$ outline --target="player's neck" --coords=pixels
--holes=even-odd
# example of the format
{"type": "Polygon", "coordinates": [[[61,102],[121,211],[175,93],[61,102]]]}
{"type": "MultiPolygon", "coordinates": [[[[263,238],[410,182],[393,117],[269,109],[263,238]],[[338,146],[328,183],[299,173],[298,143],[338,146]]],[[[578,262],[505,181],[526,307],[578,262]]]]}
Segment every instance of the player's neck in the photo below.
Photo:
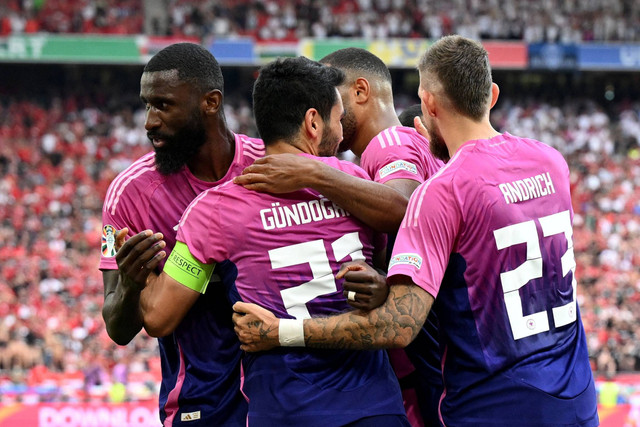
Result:
{"type": "Polygon", "coordinates": [[[370,142],[379,134],[390,127],[397,126],[402,126],[396,115],[394,110],[386,109],[378,109],[368,116],[367,119],[362,121],[363,125],[358,129],[356,139],[352,150],[358,157],[362,154],[370,142]]]}
{"type": "Polygon", "coordinates": [[[469,141],[484,139],[489,139],[500,134],[491,125],[488,119],[478,122],[459,116],[456,118],[447,118],[451,121],[447,125],[443,125],[440,129],[444,140],[449,150],[450,155],[453,156],[460,146],[469,141]]]}
{"type": "Polygon", "coordinates": [[[319,155],[306,144],[293,145],[285,141],[281,140],[265,146],[265,155],[269,155],[289,153],[294,154],[306,153],[308,154],[319,155]]]}
{"type": "Polygon", "coordinates": [[[229,130],[225,128],[214,134],[208,137],[207,141],[200,149],[198,153],[188,165],[191,172],[195,177],[203,181],[212,182],[218,181],[226,175],[235,155],[235,135],[229,130]]]}

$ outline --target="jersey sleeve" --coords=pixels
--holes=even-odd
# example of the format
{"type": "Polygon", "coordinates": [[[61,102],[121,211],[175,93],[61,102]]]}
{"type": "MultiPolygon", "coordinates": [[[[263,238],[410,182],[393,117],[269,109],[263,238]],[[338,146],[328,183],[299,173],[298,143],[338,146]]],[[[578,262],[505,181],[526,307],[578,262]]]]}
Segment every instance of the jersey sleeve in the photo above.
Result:
{"type": "Polygon", "coordinates": [[[432,180],[420,185],[413,194],[409,202],[406,215],[398,232],[389,266],[388,276],[403,275],[410,277],[414,283],[429,293],[435,298],[438,293],[460,226],[462,218],[461,212],[455,198],[451,183],[447,183],[442,180],[432,180]]]}
{"type": "Polygon", "coordinates": [[[189,206],[185,211],[180,221],[176,239],[176,248],[170,255],[164,270],[173,278],[184,285],[199,292],[204,293],[214,267],[216,263],[229,259],[222,230],[221,217],[222,207],[221,194],[215,189],[210,189],[200,194],[189,206]],[[175,251],[180,247],[181,251],[175,251]]]}
{"type": "Polygon", "coordinates": [[[395,179],[406,179],[423,182],[435,172],[427,169],[431,166],[425,163],[425,158],[431,155],[424,150],[429,148],[425,139],[420,145],[417,138],[423,138],[418,134],[401,131],[395,126],[382,132],[371,141],[361,156],[361,165],[372,179],[377,182],[382,183],[395,179]]]}
{"type": "Polygon", "coordinates": [[[100,256],[99,269],[104,270],[113,270],[118,268],[115,258],[116,251],[115,246],[115,232],[125,227],[128,227],[128,237],[131,237],[145,229],[146,218],[148,215],[148,203],[145,203],[146,198],[141,198],[138,193],[135,194],[128,188],[120,194],[113,188],[114,184],[108,190],[103,206],[102,217],[101,255],[100,256]]]}

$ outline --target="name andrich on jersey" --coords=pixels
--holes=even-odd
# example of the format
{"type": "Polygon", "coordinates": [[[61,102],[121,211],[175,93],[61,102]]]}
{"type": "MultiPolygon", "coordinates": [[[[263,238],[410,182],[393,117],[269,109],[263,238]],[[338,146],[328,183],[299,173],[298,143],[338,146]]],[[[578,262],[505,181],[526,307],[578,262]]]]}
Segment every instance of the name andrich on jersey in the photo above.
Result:
{"type": "Polygon", "coordinates": [[[325,198],[321,198],[317,200],[299,202],[291,205],[281,205],[279,201],[271,204],[272,208],[263,209],[259,211],[264,230],[269,230],[278,228],[282,228],[341,217],[350,216],[350,214],[342,208],[325,198]]]}
{"type": "Polygon", "coordinates": [[[498,184],[501,191],[507,204],[519,202],[554,194],[556,191],[549,172],[545,173],[507,183],[498,184]]]}

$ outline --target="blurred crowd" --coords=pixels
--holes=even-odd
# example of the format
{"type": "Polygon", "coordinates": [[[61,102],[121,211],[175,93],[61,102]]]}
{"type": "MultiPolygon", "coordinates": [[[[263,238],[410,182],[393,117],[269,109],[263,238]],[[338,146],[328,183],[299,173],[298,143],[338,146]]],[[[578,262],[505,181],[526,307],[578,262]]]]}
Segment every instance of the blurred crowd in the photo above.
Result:
{"type": "MultiPolygon", "coordinates": [[[[155,340],[141,333],[126,347],[118,347],[107,337],[101,315],[103,295],[101,274],[98,270],[101,211],[104,195],[111,180],[134,160],[151,148],[143,128],[144,112],[140,105],[114,102],[110,97],[87,97],[70,94],[40,100],[6,97],[0,101],[0,282],[0,402],[18,398],[30,390],[41,399],[154,399],[160,370],[155,340]]],[[[594,369],[605,375],[640,369],[640,263],[640,104],[622,104],[606,112],[593,102],[577,99],[558,106],[535,100],[505,99],[493,110],[491,119],[499,130],[542,140],[562,151],[571,166],[575,217],[574,243],[579,287],[578,295],[594,369]]],[[[229,98],[225,114],[232,129],[257,137],[248,103],[229,98]]]]}
{"type": "Polygon", "coordinates": [[[435,0],[149,0],[4,0],[0,5],[0,35],[27,33],[42,31],[54,33],[93,33],[166,35],[199,37],[204,40],[211,37],[240,35],[253,37],[259,40],[295,40],[304,37],[359,37],[375,39],[394,37],[438,38],[443,35],[454,33],[478,39],[522,40],[526,42],[551,42],[574,43],[594,41],[640,41],[640,2],[633,0],[453,0],[444,2],[435,0]]]}

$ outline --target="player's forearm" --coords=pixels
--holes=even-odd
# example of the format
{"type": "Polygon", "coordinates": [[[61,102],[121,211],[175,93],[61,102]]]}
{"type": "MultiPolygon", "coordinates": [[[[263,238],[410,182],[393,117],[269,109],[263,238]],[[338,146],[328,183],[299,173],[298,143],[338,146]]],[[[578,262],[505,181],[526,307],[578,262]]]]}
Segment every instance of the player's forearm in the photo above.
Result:
{"type": "Polygon", "coordinates": [[[179,283],[165,272],[162,272],[159,276],[154,273],[150,273],[146,286],[141,294],[140,303],[141,312],[145,329],[148,334],[153,337],[163,337],[173,333],[186,314],[201,294],[179,283]]]}
{"type": "Polygon", "coordinates": [[[307,176],[307,186],[316,190],[374,229],[381,232],[395,232],[400,227],[409,200],[397,191],[385,185],[359,178],[343,172],[327,165],[322,164],[314,173],[307,176]]]}
{"type": "Polygon", "coordinates": [[[160,337],[165,336],[173,332],[174,327],[172,322],[164,314],[169,311],[168,307],[163,307],[162,294],[160,286],[160,277],[154,273],[151,273],[147,281],[147,285],[141,294],[140,303],[140,308],[142,320],[145,330],[151,337],[160,337]]]}
{"type": "Polygon", "coordinates": [[[433,302],[433,297],[415,285],[394,285],[391,289],[388,299],[383,305],[369,312],[365,312],[358,310],[331,317],[305,319],[304,324],[305,345],[309,347],[339,349],[373,349],[405,347],[415,338],[419,331],[433,302]]]}
{"type": "Polygon", "coordinates": [[[142,328],[143,324],[139,306],[140,298],[140,292],[135,290],[124,291],[120,285],[114,292],[108,294],[105,298],[102,313],[108,335],[114,342],[120,345],[127,345],[138,333],[142,328]]]}

